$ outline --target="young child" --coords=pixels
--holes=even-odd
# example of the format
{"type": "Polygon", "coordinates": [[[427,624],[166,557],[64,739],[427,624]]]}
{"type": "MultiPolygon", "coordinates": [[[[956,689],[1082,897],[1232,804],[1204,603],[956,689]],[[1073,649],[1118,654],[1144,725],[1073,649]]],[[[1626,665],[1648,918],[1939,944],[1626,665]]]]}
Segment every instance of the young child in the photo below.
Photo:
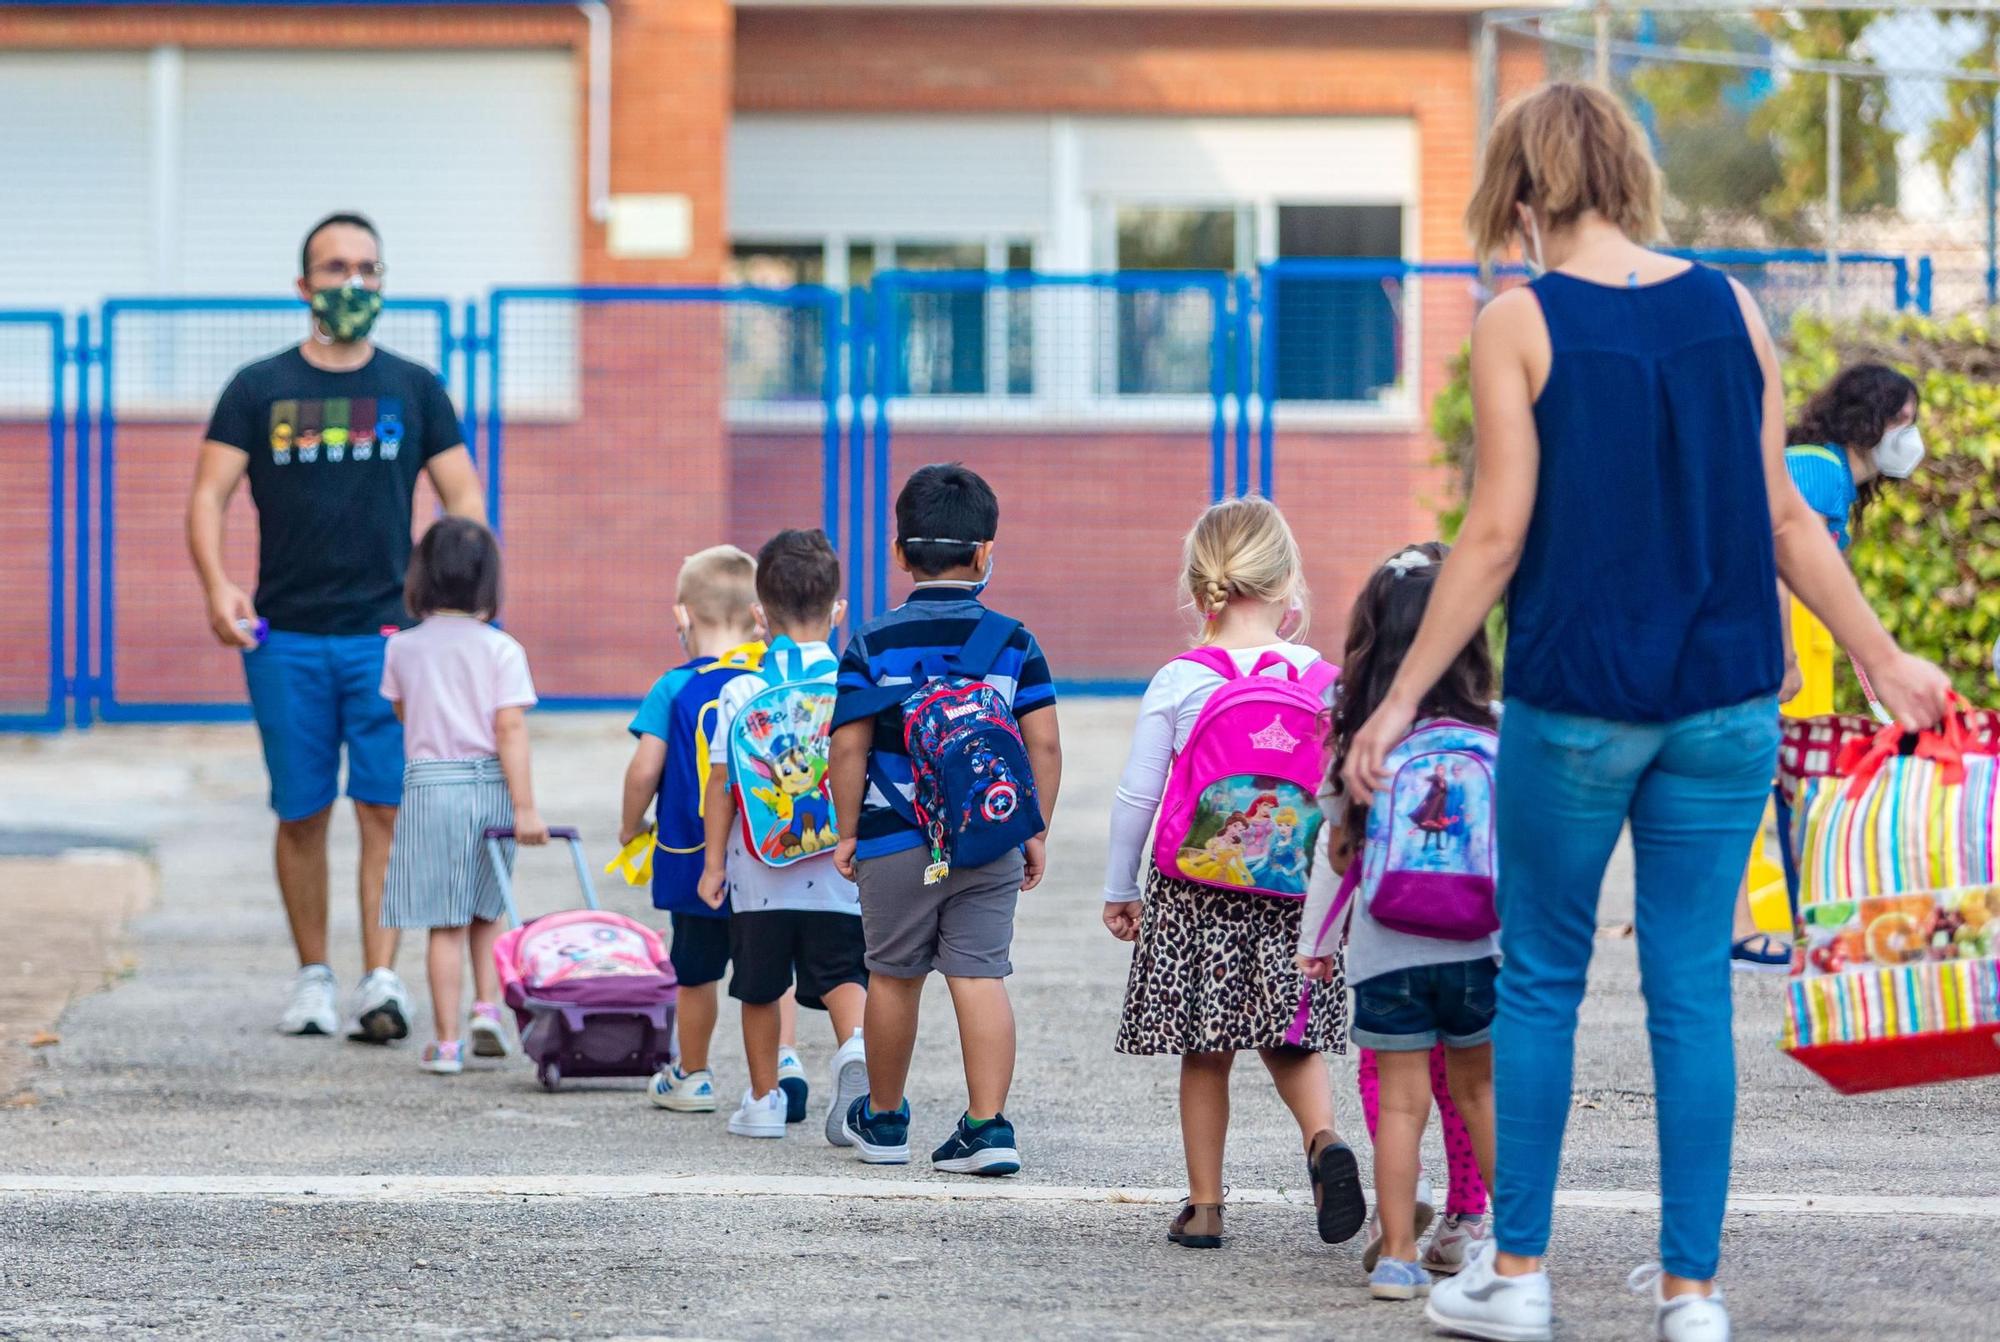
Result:
{"type": "Polygon", "coordinates": [[[524,652],[518,642],[490,624],[500,605],[501,559],[495,538],[482,524],[447,516],[430,527],[415,548],[406,579],[406,604],[420,623],[388,639],[380,691],[404,723],[406,761],[402,795],[388,869],[382,922],[386,928],[430,928],[427,967],[437,1035],[420,1056],[424,1071],[447,1075],[462,1072],[464,1055],[459,1022],[466,955],[471,955],[476,998],[468,1026],[476,1057],[505,1057],[511,1049],[498,1002],[500,991],[492,952],[506,910],[482,838],[488,827],[513,826],[518,843],[540,846],[549,836],[533,800],[525,710],[537,701],[524,652]]]}
{"type": "MultiPolygon", "coordinates": [[[[718,1102],[708,1054],[719,1009],[719,983],[729,964],[728,907],[712,908],[696,894],[705,850],[703,808],[709,776],[709,742],[718,736],[717,715],[722,687],[759,666],[764,651],[755,617],[754,560],[737,546],[721,544],[688,557],[678,574],[673,612],[681,644],[691,659],[658,679],[628,727],[637,744],[624,778],[620,846],[647,832],[646,810],[654,808],[653,904],[670,915],[672,934],[670,957],[681,986],[677,1022],[680,1057],[651,1081],[648,1093],[654,1105],[676,1112],[714,1112],[718,1102]]],[[[780,1071],[792,1122],[805,1118],[808,1084],[794,1049],[790,999],[786,997],[780,1071]]]]}
{"type": "Polygon", "coordinates": [[[740,675],[721,689],[717,731],[712,741],[705,808],[705,866],[697,894],[712,908],[730,900],[730,954],[734,964],[729,993],[740,1002],[750,1085],[727,1130],[744,1137],[779,1138],[785,1136],[786,1099],[778,1088],[780,1000],[795,985],[798,1004],[828,1013],[837,1045],[825,1131],[829,1143],[849,1145],[842,1125],[847,1107],[868,1089],[862,1027],[868,980],[858,897],[853,883],[834,869],[822,782],[823,755],[804,739],[813,729],[798,719],[811,700],[794,694],[792,721],[773,721],[759,747],[756,721],[737,730],[746,707],[770,717],[765,691],[795,670],[823,683],[829,700],[834,688],[831,630],[842,616],[839,560],[822,530],[785,530],[759,551],[754,579],[762,623],[772,639],[764,675],[740,675]],[[737,803],[737,788],[788,821],[771,836],[791,862],[772,867],[746,846],[737,803]],[[755,750],[769,777],[731,778],[731,758],[740,738],[755,750]]]}
{"type": "MultiPolygon", "coordinates": [[[[1223,1232],[1223,1158],[1229,1111],[1229,1079],[1237,1050],[1256,1049],[1299,1127],[1316,1196],[1317,1230],[1329,1244],[1350,1239],[1364,1224],[1365,1205],[1354,1153],[1337,1137],[1328,1074],[1321,1053],[1345,1051],[1345,993],[1338,978],[1307,987],[1294,961],[1300,926],[1300,901],[1256,892],[1224,890],[1149,868],[1143,902],[1139,882],[1142,859],[1174,765],[1210,698],[1226,683],[1218,669],[1178,658],[1158,671],[1147,689],[1113,809],[1102,919],[1120,940],[1136,941],[1116,1048],[1127,1055],[1180,1055],[1180,1113],[1190,1192],[1167,1237],[1183,1247],[1219,1248],[1223,1232]],[[1302,1047],[1285,1042],[1304,997],[1310,1007],[1302,1047]]],[[[1315,650],[1286,638],[1305,607],[1301,553],[1281,512],[1264,498],[1244,498],[1217,504],[1198,518],[1184,545],[1183,586],[1201,620],[1198,645],[1225,650],[1240,672],[1251,673],[1269,656],[1303,672],[1323,660],[1315,650]]],[[[1230,813],[1194,872],[1235,883],[1247,847],[1256,846],[1261,864],[1296,841],[1278,817],[1295,827],[1299,814],[1272,793],[1251,800],[1248,813],[1230,813]]]]}
{"type": "MultiPolygon", "coordinates": [[[[1373,1126],[1378,1237],[1364,1261],[1377,1299],[1408,1300],[1428,1292],[1431,1278],[1418,1258],[1417,1205],[1419,1150],[1432,1096],[1432,1050],[1442,1044],[1448,1092],[1467,1133],[1483,1182],[1490,1184],[1495,1156],[1490,1031],[1494,1016],[1498,947],[1494,935],[1458,941],[1395,930],[1377,921],[1360,893],[1350,903],[1345,969],[1355,986],[1353,1040],[1374,1052],[1379,1076],[1379,1116],[1373,1126]]],[[[1354,735],[1380,704],[1417,633],[1446,548],[1427,542],[1407,547],[1376,571],[1357,599],[1349,625],[1344,669],[1329,733],[1333,754],[1320,849],[1299,936],[1299,967],[1313,979],[1327,979],[1336,969],[1338,928],[1326,928],[1342,872],[1390,839],[1370,826],[1370,807],[1347,805],[1339,775],[1354,735]]],[[[1484,633],[1467,645],[1420,706],[1414,731],[1439,718],[1493,727],[1494,668],[1484,633]]],[[[1420,804],[1408,819],[1429,842],[1429,806],[1420,804]]]]}
{"type": "MultiPolygon", "coordinates": [[[[1004,1176],[1021,1168],[1015,1131],[1003,1113],[1015,1061],[1015,1023],[1006,986],[1017,896],[1039,883],[1045,864],[1045,834],[1026,841],[1022,851],[978,867],[952,867],[944,878],[931,883],[926,838],[908,817],[915,784],[899,709],[882,707],[881,687],[916,688],[927,666],[943,667],[964,648],[987,612],[978,599],[991,576],[1000,505],[987,482],[959,464],[926,466],[909,477],[896,502],[896,562],[917,581],[908,601],[856,631],[840,663],[829,777],[837,811],[836,866],[858,882],[870,983],[866,1014],[868,1093],[848,1107],[844,1129],[864,1163],[908,1163],[910,1110],[904,1094],[925,978],[933,970],[945,975],[957,1013],[968,1092],[968,1106],[951,1136],[931,1154],[934,1167],[945,1172],[1004,1176]]],[[[984,678],[1010,705],[1025,744],[1044,823],[1055,809],[1062,757],[1051,674],[1037,641],[1017,625],[984,678]]]]}

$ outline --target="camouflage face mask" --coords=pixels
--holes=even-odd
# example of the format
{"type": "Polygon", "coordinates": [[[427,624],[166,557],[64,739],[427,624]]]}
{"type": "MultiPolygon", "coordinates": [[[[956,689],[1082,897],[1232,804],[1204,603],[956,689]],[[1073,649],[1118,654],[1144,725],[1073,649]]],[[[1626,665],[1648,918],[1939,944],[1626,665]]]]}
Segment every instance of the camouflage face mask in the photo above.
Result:
{"type": "Polygon", "coordinates": [[[371,290],[352,283],[339,287],[314,290],[310,305],[316,320],[331,339],[339,343],[352,343],[366,338],[381,312],[383,299],[379,291],[371,290]]]}

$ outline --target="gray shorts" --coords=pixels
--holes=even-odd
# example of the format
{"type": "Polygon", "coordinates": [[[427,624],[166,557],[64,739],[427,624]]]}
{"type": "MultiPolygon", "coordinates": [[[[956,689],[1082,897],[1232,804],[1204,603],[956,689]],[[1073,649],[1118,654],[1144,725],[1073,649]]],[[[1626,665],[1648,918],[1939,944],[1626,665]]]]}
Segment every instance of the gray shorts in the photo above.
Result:
{"type": "Polygon", "coordinates": [[[866,949],[865,964],[870,972],[896,978],[920,978],[934,970],[949,977],[998,978],[1011,974],[1010,954],[1014,920],[1025,860],[1018,851],[979,869],[953,869],[945,881],[926,886],[922,877],[931,860],[926,849],[916,848],[859,862],[858,884],[866,949]]]}

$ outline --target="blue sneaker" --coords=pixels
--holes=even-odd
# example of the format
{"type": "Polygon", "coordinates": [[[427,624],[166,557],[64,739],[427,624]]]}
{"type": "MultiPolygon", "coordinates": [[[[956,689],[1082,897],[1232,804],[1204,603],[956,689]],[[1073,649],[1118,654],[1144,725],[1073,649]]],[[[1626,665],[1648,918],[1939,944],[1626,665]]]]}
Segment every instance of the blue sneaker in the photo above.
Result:
{"type": "Polygon", "coordinates": [[[931,1156],[934,1167],[942,1172],[991,1176],[1013,1175],[1021,1168],[1014,1129],[1004,1115],[997,1114],[992,1119],[974,1128],[968,1116],[962,1116],[954,1132],[931,1156]]]}
{"type": "Polygon", "coordinates": [[[1430,1293],[1432,1282],[1429,1273],[1417,1262],[1382,1257],[1369,1277],[1370,1294],[1375,1300],[1408,1301],[1430,1293]]]}
{"type": "Polygon", "coordinates": [[[894,1112],[877,1112],[872,1110],[868,1096],[864,1094],[852,1102],[847,1111],[842,1131],[864,1164],[907,1164],[909,1160],[908,1128],[911,1111],[906,1097],[894,1112]]]}

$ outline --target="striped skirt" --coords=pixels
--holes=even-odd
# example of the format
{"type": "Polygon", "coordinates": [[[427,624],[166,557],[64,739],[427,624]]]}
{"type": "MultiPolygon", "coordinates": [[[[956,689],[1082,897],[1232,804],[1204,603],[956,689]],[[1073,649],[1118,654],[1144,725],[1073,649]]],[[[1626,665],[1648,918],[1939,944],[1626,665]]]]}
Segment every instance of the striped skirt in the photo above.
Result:
{"type": "MultiPolygon", "coordinates": [[[[475,919],[500,920],[505,913],[500,888],[485,851],[484,829],[513,825],[511,798],[497,757],[457,760],[414,760],[406,763],[383,904],[382,925],[392,928],[465,927],[475,919]]],[[[514,843],[502,843],[503,856],[511,871],[514,843]]]]}

